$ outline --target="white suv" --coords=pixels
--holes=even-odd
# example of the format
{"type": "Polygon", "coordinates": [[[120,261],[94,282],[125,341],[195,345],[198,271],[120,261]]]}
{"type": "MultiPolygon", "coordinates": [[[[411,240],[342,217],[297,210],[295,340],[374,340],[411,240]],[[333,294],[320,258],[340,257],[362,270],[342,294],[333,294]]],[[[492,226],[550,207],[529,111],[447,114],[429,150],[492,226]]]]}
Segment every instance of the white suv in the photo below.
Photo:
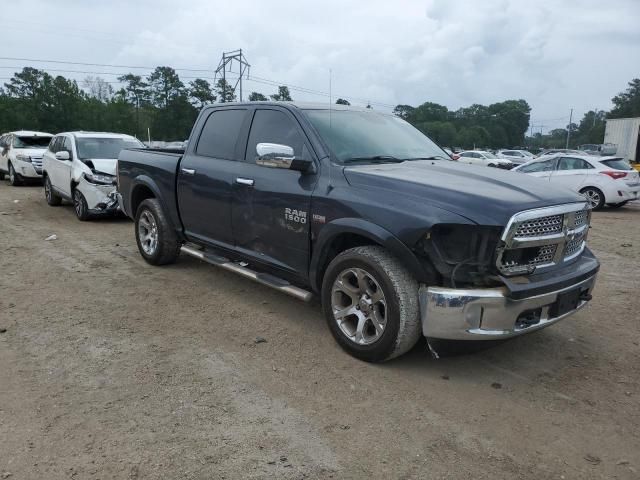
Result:
{"type": "Polygon", "coordinates": [[[472,151],[464,151],[459,154],[458,162],[481,165],[506,169],[510,169],[515,165],[509,160],[501,158],[490,152],[478,150],[472,151]]]}
{"type": "Polygon", "coordinates": [[[16,186],[21,185],[24,181],[29,179],[40,180],[42,176],[42,157],[53,135],[48,133],[31,131],[17,131],[4,134],[0,136],[0,180],[4,180],[5,174],[8,174],[11,185],[16,186]]]}
{"type": "Polygon", "coordinates": [[[76,132],[69,132],[55,135],[43,157],[43,171],[45,195],[48,204],[54,207],[61,204],[62,198],[73,202],[76,215],[81,220],[87,220],[93,215],[117,212],[118,207],[116,193],[116,168],[118,155],[123,148],[145,148],[141,142],[132,136],[114,133],[76,132]]]}

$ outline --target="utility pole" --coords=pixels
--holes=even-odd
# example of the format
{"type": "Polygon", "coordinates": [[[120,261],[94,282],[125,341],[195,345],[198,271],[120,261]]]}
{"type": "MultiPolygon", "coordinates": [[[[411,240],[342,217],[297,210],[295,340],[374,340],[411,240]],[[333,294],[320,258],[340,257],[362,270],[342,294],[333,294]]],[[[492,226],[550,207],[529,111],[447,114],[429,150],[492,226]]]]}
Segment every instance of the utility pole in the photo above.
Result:
{"type": "Polygon", "coordinates": [[[239,87],[239,100],[243,101],[242,81],[245,74],[247,79],[249,75],[250,64],[247,61],[241,49],[240,49],[228,52],[223,52],[222,57],[215,72],[215,79],[220,73],[222,76],[223,82],[225,86],[222,97],[221,102],[225,102],[226,100],[227,87],[226,76],[227,68],[230,73],[235,61],[238,65],[238,72],[239,76],[231,90],[234,95],[237,87],[239,87]]]}
{"type": "Polygon", "coordinates": [[[568,127],[566,143],[566,147],[564,148],[568,149],[569,148],[569,144],[571,132],[572,119],[573,109],[572,107],[570,113],[570,118],[568,127]]]}

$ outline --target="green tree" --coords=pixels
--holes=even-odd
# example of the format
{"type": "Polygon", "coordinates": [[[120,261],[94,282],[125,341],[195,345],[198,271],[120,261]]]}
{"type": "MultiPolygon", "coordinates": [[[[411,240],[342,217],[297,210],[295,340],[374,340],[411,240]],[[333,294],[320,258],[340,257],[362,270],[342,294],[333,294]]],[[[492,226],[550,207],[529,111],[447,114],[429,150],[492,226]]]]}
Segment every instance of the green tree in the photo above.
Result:
{"type": "Polygon", "coordinates": [[[336,104],[343,105],[351,105],[350,102],[345,99],[339,98],[336,100],[336,104]]]}
{"type": "Polygon", "coordinates": [[[251,92],[249,96],[248,100],[252,102],[255,101],[267,101],[268,99],[266,96],[260,93],[256,92],[251,92]]]}
{"type": "Polygon", "coordinates": [[[162,66],[155,69],[147,78],[151,100],[154,105],[159,108],[168,108],[169,104],[174,100],[185,95],[185,86],[174,69],[170,67],[162,66]]]}
{"type": "Polygon", "coordinates": [[[191,102],[193,106],[199,109],[208,104],[215,103],[216,97],[212,90],[211,85],[207,80],[198,78],[190,82],[188,91],[191,102]]]}
{"type": "Polygon", "coordinates": [[[636,78],[629,82],[627,90],[616,95],[612,100],[614,107],[609,114],[609,118],[615,118],[640,117],[640,78],[636,78]]]}
{"type": "Polygon", "coordinates": [[[236,101],[236,96],[234,90],[228,82],[225,79],[221,78],[217,81],[215,89],[217,96],[220,100],[220,102],[232,102],[236,101]]]}
{"type": "Polygon", "coordinates": [[[270,95],[270,98],[275,101],[292,101],[289,90],[287,86],[279,86],[278,89],[278,93],[270,95]]]}
{"type": "Polygon", "coordinates": [[[412,115],[415,108],[409,105],[397,105],[394,109],[392,113],[397,116],[403,119],[408,120],[412,115]]]}

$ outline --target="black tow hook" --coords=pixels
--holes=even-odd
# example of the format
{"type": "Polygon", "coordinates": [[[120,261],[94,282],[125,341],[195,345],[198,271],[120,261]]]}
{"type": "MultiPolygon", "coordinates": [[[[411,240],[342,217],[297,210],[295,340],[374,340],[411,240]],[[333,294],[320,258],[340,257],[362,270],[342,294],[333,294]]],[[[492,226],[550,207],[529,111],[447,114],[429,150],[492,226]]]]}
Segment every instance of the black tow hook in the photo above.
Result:
{"type": "Polygon", "coordinates": [[[589,293],[586,291],[580,295],[580,300],[585,301],[587,302],[592,300],[593,296],[589,293]]]}

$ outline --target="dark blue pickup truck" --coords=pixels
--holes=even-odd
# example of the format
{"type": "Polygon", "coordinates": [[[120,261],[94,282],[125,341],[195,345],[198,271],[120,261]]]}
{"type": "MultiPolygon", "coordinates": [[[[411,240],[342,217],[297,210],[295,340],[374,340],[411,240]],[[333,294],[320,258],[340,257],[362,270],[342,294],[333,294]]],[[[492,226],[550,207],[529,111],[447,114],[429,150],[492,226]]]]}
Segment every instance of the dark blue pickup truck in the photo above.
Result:
{"type": "Polygon", "coordinates": [[[342,106],[258,102],[211,105],[201,111],[184,152],[153,150],[126,150],[120,153],[117,176],[120,207],[135,223],[135,235],[141,256],[152,265],[170,264],[181,251],[304,300],[319,294],[330,330],[340,345],[351,354],[366,361],[383,361],[407,352],[423,334],[427,339],[488,340],[507,338],[545,327],[581,309],[591,298],[599,263],[586,246],[591,213],[585,198],[536,178],[497,169],[458,164],[425,135],[394,115],[342,106]]]}

